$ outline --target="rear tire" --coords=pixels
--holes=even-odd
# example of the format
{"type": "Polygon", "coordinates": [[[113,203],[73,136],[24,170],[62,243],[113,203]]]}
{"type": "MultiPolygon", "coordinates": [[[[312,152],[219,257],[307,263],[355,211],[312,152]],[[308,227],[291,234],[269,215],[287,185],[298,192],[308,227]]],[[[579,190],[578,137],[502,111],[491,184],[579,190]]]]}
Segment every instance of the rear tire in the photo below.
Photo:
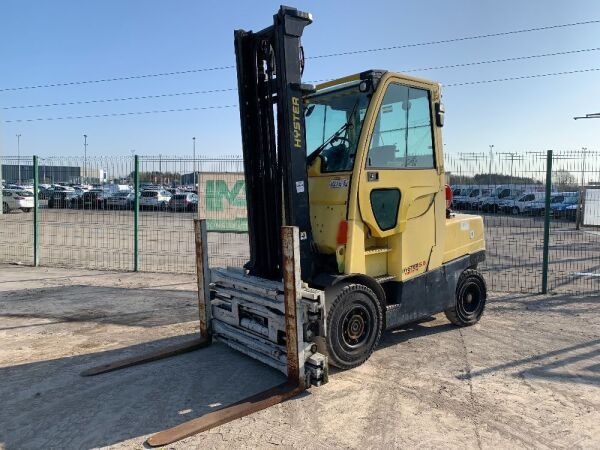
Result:
{"type": "Polygon", "coordinates": [[[10,209],[7,202],[3,202],[2,208],[3,214],[8,214],[10,211],[10,209]]]}
{"type": "Polygon", "coordinates": [[[28,213],[31,212],[32,208],[22,208],[22,210],[24,213],[28,213]]]}
{"type": "Polygon", "coordinates": [[[327,316],[327,334],[326,341],[329,359],[331,364],[341,369],[350,369],[361,365],[371,356],[381,337],[383,326],[383,315],[380,303],[375,293],[366,286],[359,284],[348,284],[340,289],[328,309],[327,316]]]}
{"type": "Polygon", "coordinates": [[[484,279],[481,273],[473,269],[466,269],[460,276],[457,284],[454,307],[445,311],[445,315],[452,324],[459,326],[468,326],[473,325],[478,322],[483,314],[487,297],[487,287],[484,279]]]}

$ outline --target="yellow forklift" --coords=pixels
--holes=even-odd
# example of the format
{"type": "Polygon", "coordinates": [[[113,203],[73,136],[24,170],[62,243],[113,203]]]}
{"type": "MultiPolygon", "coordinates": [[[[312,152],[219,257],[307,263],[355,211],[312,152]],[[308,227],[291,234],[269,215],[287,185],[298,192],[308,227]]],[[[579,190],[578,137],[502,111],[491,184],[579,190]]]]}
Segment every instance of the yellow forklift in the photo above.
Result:
{"type": "Polygon", "coordinates": [[[282,6],[273,27],[256,33],[236,30],[235,36],[248,213],[250,252],[246,275],[275,281],[282,279],[280,226],[286,225],[299,227],[301,278],[305,286],[321,291],[323,303],[318,323],[305,324],[307,342],[316,342],[319,350],[333,365],[345,369],[362,364],[374,350],[383,331],[444,311],[455,325],[471,325],[480,319],[486,300],[486,283],[475,267],[486,258],[482,217],[450,213],[446,188],[441,130],[445,118],[439,83],[381,70],[371,70],[314,86],[301,83],[304,61],[300,37],[311,16],[282,6]],[[275,39],[269,39],[274,28],[275,39]]]}
{"type": "Polygon", "coordinates": [[[307,388],[327,382],[329,364],[348,370],[365,362],[374,351],[384,331],[443,312],[457,326],[469,326],[480,320],[486,301],[486,284],[476,266],[486,258],[482,217],[454,213],[450,210],[451,190],[446,186],[441,130],[445,119],[439,83],[382,70],[370,70],[315,86],[303,83],[304,56],[300,41],[304,28],[312,22],[311,15],[282,5],[271,26],[258,32],[234,31],[248,220],[250,258],[244,268],[210,268],[207,263],[206,230],[202,221],[197,222],[198,272],[201,338],[195,342],[85,371],[85,375],[93,375],[177,354],[220,341],[285,373],[289,381],[268,391],[153,436],[147,442],[153,446],[164,445],[272,405],[307,388]]]}

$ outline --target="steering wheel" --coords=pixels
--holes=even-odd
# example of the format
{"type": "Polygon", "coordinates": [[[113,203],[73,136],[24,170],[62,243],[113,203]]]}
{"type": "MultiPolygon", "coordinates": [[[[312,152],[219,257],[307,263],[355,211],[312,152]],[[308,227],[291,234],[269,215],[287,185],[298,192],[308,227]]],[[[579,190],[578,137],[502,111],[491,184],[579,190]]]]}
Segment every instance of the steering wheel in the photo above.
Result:
{"type": "Polygon", "coordinates": [[[334,143],[339,141],[342,143],[344,143],[348,148],[350,145],[350,140],[346,137],[341,135],[336,137],[330,142],[331,147],[332,145],[332,148],[334,143]]]}

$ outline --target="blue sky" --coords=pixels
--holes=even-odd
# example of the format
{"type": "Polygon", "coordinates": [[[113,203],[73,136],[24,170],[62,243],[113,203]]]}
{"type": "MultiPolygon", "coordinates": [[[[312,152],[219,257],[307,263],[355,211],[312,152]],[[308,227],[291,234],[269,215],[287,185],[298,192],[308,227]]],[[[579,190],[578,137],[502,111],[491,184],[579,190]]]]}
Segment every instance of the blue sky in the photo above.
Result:
{"type": "MultiPolygon", "coordinates": [[[[280,2],[270,1],[115,0],[89,1],[2,0],[0,8],[0,89],[24,86],[177,71],[234,64],[233,29],[258,29],[268,26],[280,2]]],[[[307,56],[412,43],[559,24],[600,19],[600,2],[593,0],[498,1],[476,0],[414,2],[394,1],[298,1],[289,4],[313,13],[314,23],[306,29],[303,42],[307,56]]],[[[575,115],[600,112],[600,71],[536,79],[445,88],[444,99],[447,114],[444,135],[447,152],[485,152],[492,143],[497,151],[600,148],[600,120],[573,121],[575,115]]],[[[88,155],[129,155],[133,149],[139,154],[191,155],[192,135],[197,137],[197,154],[215,155],[241,154],[238,110],[234,108],[106,118],[4,123],[0,124],[2,154],[16,154],[16,133],[21,134],[22,154],[57,155],[81,155],[83,134],[88,134],[88,155]]],[[[600,23],[501,37],[306,61],[305,80],[332,78],[372,68],[402,70],[600,47],[600,23]]],[[[0,91],[0,107],[108,99],[228,88],[236,86],[235,69],[190,74],[29,90],[0,91]]],[[[66,106],[0,110],[0,120],[61,117],[237,104],[236,91],[207,94],[66,106]]],[[[582,53],[511,62],[411,73],[447,84],[600,67],[600,50],[582,53]]]]}

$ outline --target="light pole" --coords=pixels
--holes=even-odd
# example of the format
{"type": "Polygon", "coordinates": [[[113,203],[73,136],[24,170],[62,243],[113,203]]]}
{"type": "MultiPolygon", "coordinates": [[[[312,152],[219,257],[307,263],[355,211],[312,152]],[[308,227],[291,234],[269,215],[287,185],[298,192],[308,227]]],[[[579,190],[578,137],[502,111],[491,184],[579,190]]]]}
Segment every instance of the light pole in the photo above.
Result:
{"type": "Polygon", "coordinates": [[[163,155],[159,154],[159,173],[161,186],[161,188],[163,183],[162,170],[162,156],[163,155]]]}
{"type": "Polygon", "coordinates": [[[489,184],[491,188],[492,182],[491,183],[492,176],[492,169],[493,153],[493,149],[494,145],[489,145],[490,150],[489,165],[489,184]]]}
{"type": "Polygon", "coordinates": [[[84,171],[83,169],[84,175],[84,177],[87,181],[87,134],[85,134],[83,135],[84,139],[84,171]]]}
{"type": "MultiPolygon", "coordinates": [[[[130,150],[131,154],[134,164],[135,167],[135,155],[136,150],[134,149],[132,149],[130,150]]],[[[135,169],[134,167],[134,171],[132,173],[135,173],[135,169]]],[[[129,179],[130,177],[131,179],[131,174],[130,175],[129,179]]]]}
{"type": "Polygon", "coordinates": [[[18,169],[18,184],[21,185],[21,173],[20,154],[20,140],[21,134],[18,134],[16,135],[17,139],[17,143],[18,169]]]}
{"type": "Polygon", "coordinates": [[[196,138],[194,137],[192,138],[193,142],[193,186],[194,190],[197,190],[196,170],[196,138]]]}

